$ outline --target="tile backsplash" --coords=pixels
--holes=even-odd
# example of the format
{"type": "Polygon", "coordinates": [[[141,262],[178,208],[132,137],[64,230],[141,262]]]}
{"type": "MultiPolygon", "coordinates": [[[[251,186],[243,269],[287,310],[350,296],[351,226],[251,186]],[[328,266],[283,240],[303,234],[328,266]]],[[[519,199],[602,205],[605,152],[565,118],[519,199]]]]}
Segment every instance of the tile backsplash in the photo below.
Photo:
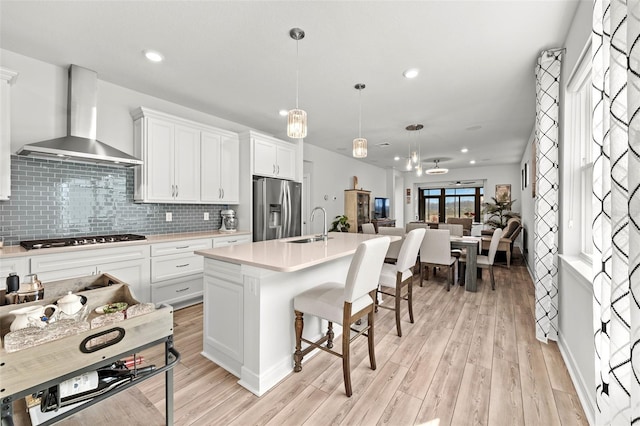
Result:
{"type": "Polygon", "coordinates": [[[149,235],[217,230],[221,225],[220,211],[225,208],[232,208],[237,211],[237,206],[181,204],[145,204],[133,202],[134,186],[133,168],[123,168],[41,159],[11,155],[11,198],[7,201],[0,201],[0,235],[4,236],[4,245],[15,245],[24,240],[126,233],[149,235]],[[165,218],[167,212],[172,212],[173,221],[166,223],[165,218]],[[209,213],[210,221],[202,220],[205,212],[209,213]]]}

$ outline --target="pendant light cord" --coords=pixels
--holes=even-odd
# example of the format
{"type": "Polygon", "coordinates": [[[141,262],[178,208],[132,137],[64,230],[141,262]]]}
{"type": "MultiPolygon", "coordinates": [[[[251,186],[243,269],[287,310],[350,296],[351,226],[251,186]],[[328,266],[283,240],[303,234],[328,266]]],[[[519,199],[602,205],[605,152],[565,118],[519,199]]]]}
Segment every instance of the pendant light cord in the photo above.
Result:
{"type": "Polygon", "coordinates": [[[299,40],[296,40],[296,109],[299,109],[298,103],[299,93],[299,40]]]}

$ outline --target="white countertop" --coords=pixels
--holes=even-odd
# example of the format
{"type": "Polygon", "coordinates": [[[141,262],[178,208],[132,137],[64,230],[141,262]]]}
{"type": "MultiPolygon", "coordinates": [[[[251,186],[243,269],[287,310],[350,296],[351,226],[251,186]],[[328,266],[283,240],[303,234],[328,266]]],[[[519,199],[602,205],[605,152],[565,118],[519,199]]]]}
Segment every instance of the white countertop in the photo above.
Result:
{"type": "MultiPolygon", "coordinates": [[[[291,243],[290,241],[311,237],[311,235],[275,240],[264,241],[246,244],[195,251],[195,253],[211,259],[221,260],[231,263],[258,267],[280,272],[293,272],[349,255],[354,253],[361,242],[374,238],[383,237],[382,235],[330,232],[328,241],[322,241],[307,243],[291,243]]],[[[401,237],[389,236],[393,242],[401,237]]]]}
{"type": "Polygon", "coordinates": [[[122,242],[93,244],[80,246],[71,246],[41,249],[31,250],[27,250],[19,245],[5,246],[0,250],[0,259],[3,258],[39,255],[79,251],[93,249],[100,249],[117,247],[121,247],[129,245],[137,245],[176,241],[205,238],[210,238],[225,237],[237,235],[251,235],[250,231],[223,232],[216,230],[188,233],[165,234],[153,235],[147,236],[145,240],[141,240],[122,242]]]}

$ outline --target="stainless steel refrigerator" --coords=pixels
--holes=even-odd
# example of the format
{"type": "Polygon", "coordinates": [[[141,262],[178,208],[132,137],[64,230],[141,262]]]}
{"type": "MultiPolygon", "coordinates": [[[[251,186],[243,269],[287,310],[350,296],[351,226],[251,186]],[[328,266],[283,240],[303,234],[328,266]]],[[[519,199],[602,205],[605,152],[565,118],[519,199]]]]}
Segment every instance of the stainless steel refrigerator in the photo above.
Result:
{"type": "Polygon", "coordinates": [[[253,241],[260,241],[297,236],[301,236],[301,183],[278,179],[253,176],[253,241]]]}

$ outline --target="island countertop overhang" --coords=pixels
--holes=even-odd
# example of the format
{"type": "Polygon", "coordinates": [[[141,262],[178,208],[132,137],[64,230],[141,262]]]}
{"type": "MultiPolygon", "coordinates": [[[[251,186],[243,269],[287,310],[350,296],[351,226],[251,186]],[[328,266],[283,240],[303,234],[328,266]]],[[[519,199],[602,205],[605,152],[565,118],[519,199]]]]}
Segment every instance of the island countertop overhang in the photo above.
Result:
{"type": "Polygon", "coordinates": [[[387,237],[394,241],[399,240],[401,237],[350,233],[330,232],[328,241],[319,241],[307,243],[296,243],[290,242],[313,236],[304,236],[250,243],[196,251],[195,254],[201,255],[206,258],[224,261],[235,264],[251,266],[281,272],[293,272],[353,254],[361,242],[374,238],[387,237]]]}

